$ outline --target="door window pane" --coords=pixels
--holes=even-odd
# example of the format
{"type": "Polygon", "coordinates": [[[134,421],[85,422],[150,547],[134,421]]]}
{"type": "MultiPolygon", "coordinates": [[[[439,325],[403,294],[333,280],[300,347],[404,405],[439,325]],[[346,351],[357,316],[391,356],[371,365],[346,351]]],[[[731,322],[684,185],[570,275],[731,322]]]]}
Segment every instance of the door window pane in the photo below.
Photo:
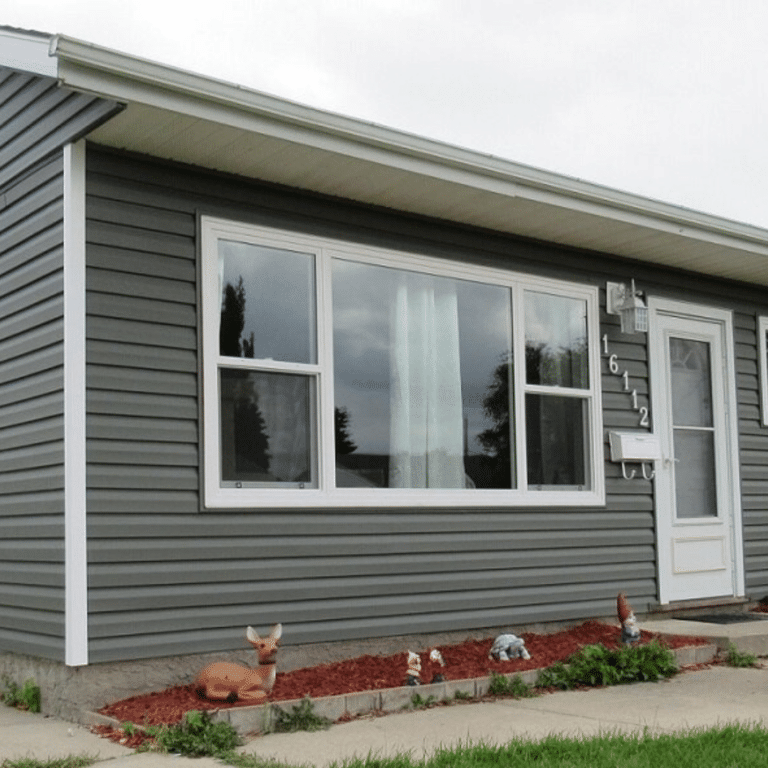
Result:
{"type": "Polygon", "coordinates": [[[587,305],[585,300],[528,291],[525,295],[525,334],[526,378],[527,384],[578,388],[589,388],[587,326],[587,305]]]}
{"type": "Polygon", "coordinates": [[[587,436],[588,432],[586,401],[580,398],[530,394],[526,394],[526,418],[528,485],[534,488],[565,487],[586,488],[588,483],[587,436]]]}
{"type": "Polygon", "coordinates": [[[673,417],[674,426],[690,426],[711,427],[713,416],[711,386],[710,347],[709,342],[671,337],[669,341],[673,417]]]}
{"type": "Polygon", "coordinates": [[[311,377],[291,374],[257,372],[238,369],[220,369],[221,477],[223,484],[235,485],[253,483],[265,484],[274,483],[304,484],[310,487],[316,484],[316,471],[312,441],[312,426],[314,419],[313,381],[311,377]]]}
{"type": "Polygon", "coordinates": [[[336,485],[342,487],[472,488],[513,488],[511,298],[508,288],[338,260],[333,264],[333,293],[336,485]]]}
{"type": "Polygon", "coordinates": [[[219,335],[220,354],[225,356],[305,363],[316,363],[314,257],[310,254],[272,248],[246,243],[222,240],[219,245],[219,279],[222,299],[219,335]]]}
{"type": "Polygon", "coordinates": [[[710,430],[689,430],[676,428],[674,432],[676,506],[677,518],[716,517],[717,511],[714,432],[710,430]]]}

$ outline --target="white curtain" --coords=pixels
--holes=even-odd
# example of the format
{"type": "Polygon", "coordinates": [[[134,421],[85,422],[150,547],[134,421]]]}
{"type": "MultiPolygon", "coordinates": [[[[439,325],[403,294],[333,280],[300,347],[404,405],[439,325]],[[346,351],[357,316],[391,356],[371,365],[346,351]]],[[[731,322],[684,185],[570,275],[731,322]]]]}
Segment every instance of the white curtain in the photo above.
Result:
{"type": "Polygon", "coordinates": [[[458,304],[455,286],[448,281],[417,275],[403,275],[396,289],[391,320],[392,338],[390,346],[390,453],[389,486],[405,488],[465,488],[465,476],[463,462],[463,426],[459,356],[458,304]]]}

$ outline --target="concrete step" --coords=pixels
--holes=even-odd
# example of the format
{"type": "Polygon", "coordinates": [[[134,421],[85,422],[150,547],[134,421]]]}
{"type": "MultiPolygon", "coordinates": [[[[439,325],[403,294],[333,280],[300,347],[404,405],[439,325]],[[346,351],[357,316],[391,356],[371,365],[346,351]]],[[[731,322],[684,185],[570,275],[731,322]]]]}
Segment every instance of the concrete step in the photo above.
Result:
{"type": "Polygon", "coordinates": [[[730,643],[734,644],[738,651],[768,657],[768,613],[765,618],[746,620],[742,622],[720,624],[684,619],[651,619],[638,623],[641,629],[666,635],[705,637],[717,646],[720,651],[727,650],[730,643]]]}

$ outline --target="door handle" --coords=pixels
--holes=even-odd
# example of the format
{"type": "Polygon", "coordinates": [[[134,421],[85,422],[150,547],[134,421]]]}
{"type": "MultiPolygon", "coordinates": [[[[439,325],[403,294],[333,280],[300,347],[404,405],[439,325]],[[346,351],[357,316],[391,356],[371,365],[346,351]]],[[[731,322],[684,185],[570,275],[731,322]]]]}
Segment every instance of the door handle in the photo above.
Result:
{"type": "Polygon", "coordinates": [[[679,463],[680,460],[676,458],[665,457],[663,461],[664,463],[665,468],[670,468],[673,464],[674,463],[679,463]]]}

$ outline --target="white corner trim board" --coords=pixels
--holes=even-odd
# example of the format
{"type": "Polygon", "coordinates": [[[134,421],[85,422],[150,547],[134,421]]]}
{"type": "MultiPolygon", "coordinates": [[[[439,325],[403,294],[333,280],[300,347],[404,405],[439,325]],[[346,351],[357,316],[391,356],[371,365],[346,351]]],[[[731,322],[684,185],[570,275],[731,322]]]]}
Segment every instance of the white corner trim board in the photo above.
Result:
{"type": "Polygon", "coordinates": [[[85,370],[85,142],[81,141],[64,147],[64,201],[63,205],[64,233],[63,273],[64,291],[64,376],[65,576],[65,661],[68,666],[86,665],[88,661],[87,565],[86,512],[86,468],[85,409],[86,393],[85,370]]]}

